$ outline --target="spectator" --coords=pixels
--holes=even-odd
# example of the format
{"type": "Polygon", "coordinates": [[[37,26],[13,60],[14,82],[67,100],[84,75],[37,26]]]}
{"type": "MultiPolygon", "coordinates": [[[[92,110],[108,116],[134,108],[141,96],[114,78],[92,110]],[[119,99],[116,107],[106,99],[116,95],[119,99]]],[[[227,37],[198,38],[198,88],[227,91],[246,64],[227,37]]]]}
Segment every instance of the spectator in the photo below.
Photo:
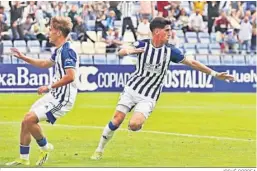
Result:
{"type": "Polygon", "coordinates": [[[168,11],[171,7],[171,6],[168,1],[157,1],[157,6],[158,16],[163,17],[165,17],[165,19],[168,15],[168,11]]]}
{"type": "Polygon", "coordinates": [[[229,29],[225,35],[225,48],[226,52],[231,52],[229,51],[236,52],[236,49],[238,49],[237,42],[238,44],[238,36],[236,30],[230,29],[229,29]]]}
{"type": "Polygon", "coordinates": [[[0,14],[2,15],[2,19],[5,23],[7,21],[7,17],[5,13],[5,9],[4,6],[0,6],[0,14]]]}
{"type": "Polygon", "coordinates": [[[0,14],[0,40],[10,40],[11,39],[9,34],[8,31],[9,27],[8,26],[4,21],[4,15],[2,14],[0,14]]]}
{"type": "Polygon", "coordinates": [[[189,22],[189,18],[186,14],[186,12],[184,8],[182,8],[180,12],[180,15],[178,19],[178,23],[181,27],[185,35],[185,31],[186,33],[189,29],[188,26],[189,22]]]}
{"type": "Polygon", "coordinates": [[[175,10],[173,7],[170,11],[168,16],[167,19],[171,21],[172,25],[171,23],[173,29],[174,26],[176,21],[175,14],[175,10]]]}
{"type": "Polygon", "coordinates": [[[237,29],[239,30],[240,28],[240,24],[239,24],[241,21],[238,17],[236,13],[236,9],[232,9],[231,14],[229,17],[227,17],[232,27],[232,28],[237,29]]]}
{"type": "Polygon", "coordinates": [[[251,20],[252,22],[252,17],[251,12],[252,11],[249,10],[245,11],[245,16],[247,16],[250,22],[251,20]]]}
{"type": "Polygon", "coordinates": [[[95,18],[90,18],[90,14],[89,7],[87,4],[84,4],[82,10],[80,14],[81,19],[82,17],[83,22],[87,23],[89,20],[95,20],[95,18]]]}
{"type": "Polygon", "coordinates": [[[139,1],[140,5],[140,12],[139,10],[141,20],[145,19],[146,17],[150,22],[154,16],[154,2],[150,1],[139,1]]]}
{"type": "Polygon", "coordinates": [[[174,18],[175,16],[176,20],[179,18],[179,17],[181,9],[180,4],[181,2],[174,1],[170,1],[171,9],[170,8],[170,13],[174,13],[172,14],[174,18]]]}
{"type": "Polygon", "coordinates": [[[246,1],[246,5],[245,10],[249,10],[252,11],[256,10],[256,1],[246,1]]]}
{"type": "Polygon", "coordinates": [[[243,46],[246,46],[246,51],[249,52],[250,52],[250,44],[252,36],[252,26],[249,20],[248,16],[245,16],[243,21],[241,23],[239,34],[239,39],[240,51],[244,50],[243,49],[243,46]]]}
{"type": "Polygon", "coordinates": [[[133,8],[134,2],[130,1],[124,1],[120,3],[121,10],[123,19],[122,20],[122,38],[124,35],[127,27],[131,30],[134,36],[134,39],[137,40],[137,38],[134,26],[132,20],[131,16],[133,15],[133,8]]]}
{"type": "Polygon", "coordinates": [[[75,16],[78,15],[77,10],[77,6],[76,5],[72,5],[70,12],[68,13],[68,17],[70,17],[73,24],[73,26],[72,30],[74,31],[74,29],[76,25],[77,21],[76,23],[75,16]]]}
{"type": "Polygon", "coordinates": [[[66,16],[66,11],[64,3],[60,1],[60,3],[59,1],[57,6],[53,8],[53,16],[66,16]]]}
{"type": "Polygon", "coordinates": [[[206,2],[208,3],[208,10],[207,8],[208,16],[208,33],[210,34],[212,31],[213,25],[215,20],[219,15],[219,8],[220,2],[218,1],[210,1],[206,2]]]}
{"type": "Polygon", "coordinates": [[[20,3],[19,1],[15,1],[15,3],[16,4],[12,5],[12,1],[9,1],[10,10],[11,26],[11,28],[14,41],[15,40],[19,38],[20,39],[24,39],[23,27],[23,23],[22,25],[21,21],[23,14],[23,8],[22,8],[20,3]]]}
{"type": "Polygon", "coordinates": [[[151,37],[150,24],[148,20],[148,18],[146,15],[146,19],[145,17],[141,23],[140,21],[140,25],[139,23],[137,31],[138,35],[138,40],[149,39],[151,37]]]}
{"type": "Polygon", "coordinates": [[[121,20],[121,14],[120,10],[117,9],[119,8],[117,8],[120,2],[121,1],[109,1],[109,11],[113,10],[115,12],[116,16],[116,20],[121,20]]]}
{"type": "Polygon", "coordinates": [[[24,37],[26,41],[31,40],[36,40],[37,38],[34,31],[34,28],[32,27],[35,23],[35,21],[34,23],[31,15],[28,15],[26,19],[23,27],[24,29],[24,37]]]}
{"type": "Polygon", "coordinates": [[[228,32],[227,31],[229,27],[230,23],[227,18],[225,11],[221,11],[220,15],[221,16],[217,18],[215,22],[215,30],[216,32],[219,31],[222,33],[228,32]]]}
{"type": "Polygon", "coordinates": [[[93,7],[94,10],[96,14],[95,28],[95,32],[99,31],[98,30],[98,28],[99,26],[102,30],[103,35],[105,35],[107,30],[105,26],[102,22],[107,19],[106,18],[106,17],[104,9],[108,7],[103,3],[99,2],[101,3],[96,3],[93,7]]]}
{"type": "Polygon", "coordinates": [[[192,14],[191,15],[189,18],[189,24],[188,22],[189,29],[190,31],[199,32],[203,31],[203,24],[204,26],[203,18],[200,13],[199,9],[196,9],[196,12],[192,14]]]}
{"type": "Polygon", "coordinates": [[[95,43],[95,41],[91,38],[90,37],[89,35],[88,37],[87,30],[87,26],[85,22],[83,22],[82,18],[79,16],[77,16],[76,18],[75,16],[77,23],[74,29],[74,30],[77,35],[78,39],[81,41],[87,41],[88,38],[91,42],[95,43]]]}
{"type": "Polygon", "coordinates": [[[253,11],[252,18],[251,22],[254,23],[256,23],[257,22],[256,17],[256,11],[257,10],[253,11]]]}
{"type": "Polygon", "coordinates": [[[197,11],[202,17],[203,15],[204,9],[206,2],[204,1],[194,1],[193,4],[193,10],[196,14],[197,11]]]}
{"type": "Polygon", "coordinates": [[[24,9],[23,17],[23,21],[24,23],[27,18],[27,16],[30,16],[32,19],[33,21],[35,19],[35,15],[37,10],[37,4],[36,6],[35,1],[29,1],[28,7],[27,5],[24,9]]]}
{"type": "Polygon", "coordinates": [[[107,29],[111,28],[109,27],[114,28],[114,23],[116,19],[116,15],[114,11],[113,10],[109,12],[109,16],[107,17],[107,21],[106,25],[107,29]]]}
{"type": "Polygon", "coordinates": [[[108,32],[107,32],[106,36],[104,36],[102,37],[102,41],[106,43],[107,44],[106,49],[106,53],[113,53],[115,52],[117,47],[123,44],[119,39],[118,37],[118,33],[114,31],[114,29],[113,28],[109,28],[108,32]]]}
{"type": "Polygon", "coordinates": [[[243,10],[242,2],[238,1],[232,1],[230,5],[230,9],[231,7],[230,11],[235,10],[235,12],[234,16],[236,16],[238,18],[242,18],[243,16],[244,11],[243,10]]]}

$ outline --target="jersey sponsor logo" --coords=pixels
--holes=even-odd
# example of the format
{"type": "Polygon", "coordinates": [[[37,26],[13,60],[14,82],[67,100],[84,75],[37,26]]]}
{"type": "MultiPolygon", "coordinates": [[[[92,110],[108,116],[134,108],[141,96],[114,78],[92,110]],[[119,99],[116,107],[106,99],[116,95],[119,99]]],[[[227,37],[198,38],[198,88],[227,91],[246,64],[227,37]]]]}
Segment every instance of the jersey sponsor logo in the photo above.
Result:
{"type": "Polygon", "coordinates": [[[73,60],[69,58],[67,59],[65,59],[65,64],[68,65],[72,65],[73,64],[73,60]]]}
{"type": "Polygon", "coordinates": [[[149,63],[145,63],[144,70],[148,71],[152,73],[154,73],[161,74],[162,68],[162,63],[154,64],[149,63]]]}

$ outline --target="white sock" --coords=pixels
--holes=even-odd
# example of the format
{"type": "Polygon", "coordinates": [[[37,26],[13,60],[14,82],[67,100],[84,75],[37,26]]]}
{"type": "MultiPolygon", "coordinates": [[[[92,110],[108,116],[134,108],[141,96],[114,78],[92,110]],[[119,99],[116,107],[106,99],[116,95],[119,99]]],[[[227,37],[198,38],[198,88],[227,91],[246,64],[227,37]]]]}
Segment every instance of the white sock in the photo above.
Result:
{"type": "Polygon", "coordinates": [[[29,154],[20,154],[20,158],[25,160],[29,160],[29,154]]]}
{"type": "Polygon", "coordinates": [[[109,128],[109,124],[107,124],[104,129],[101,137],[100,140],[99,144],[96,150],[96,152],[103,152],[104,149],[109,140],[111,139],[114,133],[114,131],[113,131],[109,128]]]}

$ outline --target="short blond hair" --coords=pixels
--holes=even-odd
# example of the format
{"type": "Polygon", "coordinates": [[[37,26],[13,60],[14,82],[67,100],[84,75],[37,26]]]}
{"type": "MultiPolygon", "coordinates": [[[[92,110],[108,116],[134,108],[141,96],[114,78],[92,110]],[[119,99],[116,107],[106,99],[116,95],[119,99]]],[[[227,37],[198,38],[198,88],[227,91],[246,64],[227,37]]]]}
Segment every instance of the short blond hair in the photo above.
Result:
{"type": "Polygon", "coordinates": [[[51,23],[52,27],[56,29],[61,31],[64,37],[67,37],[72,30],[73,25],[70,18],[68,17],[58,16],[56,16],[51,19],[51,23]]]}

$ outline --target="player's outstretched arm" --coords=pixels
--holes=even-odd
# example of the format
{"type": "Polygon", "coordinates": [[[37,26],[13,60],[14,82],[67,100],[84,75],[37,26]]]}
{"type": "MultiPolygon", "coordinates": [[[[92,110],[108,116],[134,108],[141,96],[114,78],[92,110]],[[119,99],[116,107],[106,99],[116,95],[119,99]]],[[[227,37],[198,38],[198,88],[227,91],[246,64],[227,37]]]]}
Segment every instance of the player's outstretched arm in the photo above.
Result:
{"type": "Polygon", "coordinates": [[[202,72],[213,76],[218,79],[226,81],[233,81],[234,79],[234,77],[225,72],[217,72],[213,70],[205,65],[201,63],[200,62],[193,59],[190,59],[186,58],[180,63],[182,63],[202,72]]]}
{"type": "Polygon", "coordinates": [[[122,57],[125,56],[132,54],[139,54],[144,52],[144,49],[142,48],[134,48],[130,47],[132,48],[125,48],[121,49],[118,53],[118,55],[122,57]]]}
{"type": "Polygon", "coordinates": [[[66,76],[65,74],[59,81],[58,81],[51,85],[47,86],[43,86],[39,87],[38,91],[38,95],[39,93],[40,95],[51,90],[52,88],[56,88],[64,86],[74,81],[75,79],[75,69],[73,68],[69,68],[65,69],[66,76]]]}
{"type": "Polygon", "coordinates": [[[54,61],[53,63],[50,59],[36,59],[29,57],[26,56],[17,49],[15,48],[11,48],[11,52],[12,52],[14,56],[22,60],[23,60],[28,63],[34,66],[41,68],[49,68],[53,66],[54,65],[54,61]]]}

